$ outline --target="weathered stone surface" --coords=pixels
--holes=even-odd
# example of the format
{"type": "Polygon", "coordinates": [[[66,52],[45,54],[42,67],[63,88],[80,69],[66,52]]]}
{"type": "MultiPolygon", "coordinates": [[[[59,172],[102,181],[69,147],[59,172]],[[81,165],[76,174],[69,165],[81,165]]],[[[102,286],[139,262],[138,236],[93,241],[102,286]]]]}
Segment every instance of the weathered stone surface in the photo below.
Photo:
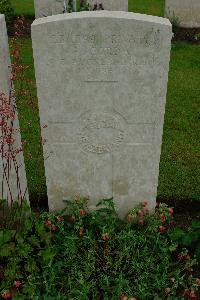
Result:
{"type": "Polygon", "coordinates": [[[200,27],[200,1],[198,0],[165,0],[165,16],[169,18],[172,23],[173,17],[173,15],[179,19],[180,25],[181,27],[190,28],[200,27]]]}
{"type": "Polygon", "coordinates": [[[35,18],[39,18],[47,16],[56,14],[60,14],[63,13],[63,0],[59,1],[53,0],[34,0],[35,12],[35,18]]]}
{"type": "MultiPolygon", "coordinates": [[[[59,14],[62,14],[64,9],[64,0],[34,0],[35,12],[35,18],[39,18],[43,17],[48,16],[59,14]]],[[[76,7],[76,0],[74,0],[74,7],[76,7]]]]}
{"type": "MultiPolygon", "coordinates": [[[[24,162],[23,153],[21,152],[16,155],[16,163],[11,159],[8,167],[7,160],[2,158],[2,150],[0,156],[0,199],[2,198],[6,199],[10,202],[12,200],[20,200],[23,196],[23,194],[28,201],[27,180],[26,182],[25,167],[24,162]],[[18,172],[16,172],[16,168],[18,165],[18,172]],[[17,173],[19,177],[19,181],[18,183],[17,173]]],[[[0,93],[4,93],[7,97],[9,94],[11,89],[10,74],[11,66],[8,47],[8,40],[6,27],[4,15],[0,15],[0,93]]],[[[14,148],[21,148],[21,137],[19,131],[13,134],[13,138],[15,139],[14,148]]],[[[19,125],[17,113],[16,114],[16,118],[13,123],[13,128],[19,129],[19,125]]],[[[2,140],[2,132],[0,129],[0,140],[2,140]]],[[[6,150],[6,147],[3,149],[6,150]]]]}
{"type": "MultiPolygon", "coordinates": [[[[116,11],[126,11],[127,13],[128,9],[128,0],[102,0],[103,6],[105,10],[116,11]]],[[[93,6],[94,0],[88,0],[88,2],[91,6],[92,8],[93,6]]]]}
{"type": "Polygon", "coordinates": [[[49,206],[51,210],[62,208],[63,204],[62,200],[72,198],[77,195],[90,197],[90,207],[94,207],[100,199],[113,197],[120,216],[124,217],[128,210],[138,203],[147,199],[151,208],[155,206],[165,106],[171,41],[171,25],[168,19],[124,12],[97,11],[99,12],[85,12],[60,15],[35,20],[32,25],[32,37],[41,124],[48,124],[48,128],[42,131],[42,135],[47,137],[47,142],[44,146],[44,151],[49,154],[49,158],[45,162],[49,206]]]}

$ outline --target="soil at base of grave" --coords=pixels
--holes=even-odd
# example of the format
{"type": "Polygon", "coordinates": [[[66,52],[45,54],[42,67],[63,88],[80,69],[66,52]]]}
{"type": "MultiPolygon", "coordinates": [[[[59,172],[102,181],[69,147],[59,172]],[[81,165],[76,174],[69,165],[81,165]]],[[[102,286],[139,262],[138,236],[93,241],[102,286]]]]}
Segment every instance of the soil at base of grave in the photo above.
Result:
{"type": "MultiPolygon", "coordinates": [[[[174,36],[172,41],[181,41],[186,42],[192,44],[200,45],[200,28],[178,28],[174,36]]],[[[22,36],[25,37],[30,37],[31,35],[31,25],[34,20],[35,19],[25,18],[24,21],[24,29],[22,33],[22,36]]],[[[10,36],[14,36],[15,31],[16,31],[14,27],[15,20],[9,24],[7,24],[8,31],[8,35],[10,36]]]]}
{"type": "Polygon", "coordinates": [[[187,229],[191,224],[193,220],[199,220],[200,222],[200,199],[198,200],[184,199],[178,199],[160,198],[158,197],[156,201],[158,202],[165,203],[170,207],[173,207],[175,215],[174,215],[177,225],[181,227],[183,229],[187,229]]]}

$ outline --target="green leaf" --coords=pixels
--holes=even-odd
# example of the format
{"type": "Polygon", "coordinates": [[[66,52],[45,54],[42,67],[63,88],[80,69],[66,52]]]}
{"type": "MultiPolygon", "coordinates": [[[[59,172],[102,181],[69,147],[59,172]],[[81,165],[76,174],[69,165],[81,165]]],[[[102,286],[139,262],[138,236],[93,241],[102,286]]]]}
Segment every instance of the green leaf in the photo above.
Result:
{"type": "Polygon", "coordinates": [[[113,202],[113,198],[108,198],[110,199],[103,199],[99,201],[96,205],[96,207],[101,206],[99,205],[104,205],[109,208],[114,209],[115,209],[115,206],[113,202]]]}
{"type": "Polygon", "coordinates": [[[184,236],[183,235],[182,242],[184,246],[190,246],[192,244],[193,240],[192,235],[188,234],[184,236]]]}
{"type": "Polygon", "coordinates": [[[15,230],[1,230],[0,233],[0,246],[1,246],[10,241],[13,237],[15,233],[15,230]]]}
{"type": "Polygon", "coordinates": [[[52,260],[56,254],[56,251],[55,250],[51,248],[46,248],[48,249],[42,250],[39,252],[39,256],[42,256],[43,260],[47,263],[47,262],[52,260]]]}
{"type": "Polygon", "coordinates": [[[2,247],[0,249],[0,257],[9,257],[12,253],[13,251],[14,253],[15,248],[15,244],[13,243],[10,243],[6,244],[2,247]]]}
{"type": "Polygon", "coordinates": [[[35,225],[36,233],[37,231],[38,235],[42,237],[46,235],[46,233],[45,229],[44,224],[40,222],[36,222],[35,225]]]}
{"type": "Polygon", "coordinates": [[[35,235],[32,235],[32,236],[28,238],[28,241],[31,245],[39,247],[40,246],[40,242],[35,235]]]}
{"type": "Polygon", "coordinates": [[[192,222],[192,228],[195,229],[199,229],[199,237],[200,235],[200,221],[199,220],[195,220],[193,221],[192,222]]]}
{"type": "Polygon", "coordinates": [[[181,239],[185,234],[185,232],[179,228],[177,228],[175,229],[171,231],[170,231],[169,235],[172,240],[177,241],[181,239]]]}
{"type": "Polygon", "coordinates": [[[32,250],[32,248],[29,244],[23,243],[22,245],[18,245],[18,250],[17,248],[18,252],[18,255],[21,257],[27,258],[32,250]]]}

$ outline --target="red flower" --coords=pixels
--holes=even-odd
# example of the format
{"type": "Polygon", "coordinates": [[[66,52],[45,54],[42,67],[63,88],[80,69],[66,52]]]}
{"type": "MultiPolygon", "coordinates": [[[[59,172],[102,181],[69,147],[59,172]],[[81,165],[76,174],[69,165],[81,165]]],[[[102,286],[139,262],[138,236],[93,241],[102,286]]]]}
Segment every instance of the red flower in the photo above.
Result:
{"type": "Polygon", "coordinates": [[[20,288],[18,287],[22,284],[19,280],[15,280],[17,281],[14,281],[14,285],[16,288],[20,288]]]}
{"type": "Polygon", "coordinates": [[[196,293],[193,291],[191,291],[188,296],[188,299],[195,300],[197,300],[198,299],[196,293]]]}
{"type": "Polygon", "coordinates": [[[71,216],[67,219],[72,222],[75,221],[75,216],[71,216]]]}
{"type": "Polygon", "coordinates": [[[56,229],[57,229],[55,225],[51,225],[51,229],[52,231],[56,231],[56,229]]]}
{"type": "Polygon", "coordinates": [[[140,210],[136,213],[138,218],[139,218],[143,216],[143,212],[140,210]]]}
{"type": "Polygon", "coordinates": [[[171,208],[168,209],[168,210],[170,214],[173,214],[174,212],[175,211],[171,208]]]}
{"type": "Polygon", "coordinates": [[[196,284],[199,285],[200,285],[200,278],[196,278],[196,284]]]}
{"type": "Polygon", "coordinates": [[[46,226],[51,227],[52,224],[50,220],[47,220],[44,222],[46,226]]]}
{"type": "Polygon", "coordinates": [[[16,79],[16,74],[12,74],[10,78],[11,80],[15,81],[16,79]]]}
{"type": "Polygon", "coordinates": [[[63,218],[62,216],[56,216],[57,221],[60,222],[64,219],[63,218]]]}
{"type": "Polygon", "coordinates": [[[179,254],[178,257],[179,260],[186,260],[191,258],[192,257],[188,254],[179,254]]]}
{"type": "Polygon", "coordinates": [[[106,241],[110,239],[109,235],[107,234],[109,233],[104,233],[106,234],[103,234],[101,238],[102,238],[102,240],[106,241]]]}
{"type": "Polygon", "coordinates": [[[15,140],[14,138],[7,137],[5,140],[6,143],[9,144],[13,144],[15,140]]]}
{"type": "Polygon", "coordinates": [[[4,293],[1,295],[3,299],[11,299],[12,298],[12,294],[9,292],[5,293],[4,293]]]}
{"type": "Polygon", "coordinates": [[[144,220],[139,220],[139,224],[143,226],[144,224],[144,220]]]}
{"type": "Polygon", "coordinates": [[[82,236],[84,235],[84,228],[82,227],[80,227],[79,231],[79,235],[82,236]]]}
{"type": "Polygon", "coordinates": [[[80,214],[82,216],[87,214],[85,210],[81,209],[79,212],[79,216],[80,214]]]}
{"type": "Polygon", "coordinates": [[[159,219],[160,217],[160,221],[161,219],[163,222],[166,221],[166,217],[164,215],[160,215],[159,219]]]}
{"type": "Polygon", "coordinates": [[[172,221],[170,222],[171,226],[176,227],[176,222],[172,221]]]}
{"type": "Polygon", "coordinates": [[[15,34],[15,36],[19,37],[20,35],[20,33],[16,31],[15,34]]]}
{"type": "Polygon", "coordinates": [[[161,226],[160,225],[158,229],[160,233],[162,233],[166,232],[167,229],[165,228],[167,227],[161,226]]]}
{"type": "Polygon", "coordinates": [[[15,50],[12,52],[12,56],[16,58],[18,58],[20,53],[19,54],[19,50],[15,50]]]}

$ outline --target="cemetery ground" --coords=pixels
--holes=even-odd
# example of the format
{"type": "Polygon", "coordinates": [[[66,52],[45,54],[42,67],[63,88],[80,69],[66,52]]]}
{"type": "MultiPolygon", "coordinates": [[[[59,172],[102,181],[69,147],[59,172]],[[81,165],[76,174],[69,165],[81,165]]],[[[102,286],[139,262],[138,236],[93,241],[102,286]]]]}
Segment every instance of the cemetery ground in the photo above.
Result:
{"type": "MultiPolygon", "coordinates": [[[[121,299],[200,299],[197,290],[200,283],[200,276],[199,269],[193,256],[195,252],[198,262],[200,257],[199,232],[200,191],[199,172],[199,127],[198,110],[200,89],[199,82],[200,58],[198,45],[177,41],[172,44],[167,98],[157,200],[171,205],[175,208],[175,212],[163,204],[157,207],[156,213],[152,216],[148,215],[146,203],[142,204],[134,209],[127,217],[127,222],[122,222],[116,217],[111,200],[104,201],[107,209],[94,212],[88,211],[86,204],[88,199],[78,199],[74,202],[66,202],[67,216],[60,213],[30,213],[28,208],[24,206],[19,215],[15,207],[1,219],[0,227],[6,229],[6,235],[0,237],[0,252],[4,260],[3,267],[0,267],[0,277],[3,281],[2,298],[7,299],[121,299]],[[193,220],[193,230],[189,229],[193,220]],[[182,229],[190,230],[187,234],[182,229]],[[186,245],[189,251],[183,250],[186,245]]],[[[38,107],[36,93],[31,41],[30,37],[22,37],[21,41],[22,47],[22,63],[30,67],[25,72],[25,78],[31,80],[28,85],[24,79],[15,82],[18,92],[18,102],[19,116],[27,171],[30,199],[33,206],[46,202],[46,192],[40,133],[38,107]],[[19,93],[26,90],[26,94],[19,93]]],[[[129,2],[129,10],[163,16],[164,1],[137,0],[129,2]]],[[[24,14],[29,17],[33,15],[33,7],[30,1],[24,0],[14,0],[17,14],[24,14]],[[24,1],[30,4],[25,5],[24,1]]],[[[3,210],[9,209],[5,205],[3,210]]]]}
{"type": "MultiPolygon", "coordinates": [[[[199,71],[200,65],[199,46],[182,43],[174,43],[172,46],[169,77],[163,140],[158,191],[158,200],[162,200],[166,201],[172,205],[182,206],[184,212],[190,208],[192,212],[197,212],[197,208],[199,204],[200,186],[198,176],[199,173],[198,164],[199,157],[198,152],[199,147],[198,142],[198,99],[200,90],[199,85],[199,71]]],[[[28,143],[24,145],[26,166],[28,166],[28,172],[29,192],[31,197],[38,195],[43,198],[46,192],[44,182],[44,170],[40,153],[41,148],[38,145],[40,138],[39,120],[35,85],[33,85],[31,91],[33,97],[32,102],[25,103],[27,98],[20,97],[19,106],[19,115],[22,128],[22,136],[28,143]]],[[[34,81],[34,70],[32,52],[31,39],[25,37],[22,41],[22,60],[29,68],[26,73],[27,77],[34,81]]]]}

